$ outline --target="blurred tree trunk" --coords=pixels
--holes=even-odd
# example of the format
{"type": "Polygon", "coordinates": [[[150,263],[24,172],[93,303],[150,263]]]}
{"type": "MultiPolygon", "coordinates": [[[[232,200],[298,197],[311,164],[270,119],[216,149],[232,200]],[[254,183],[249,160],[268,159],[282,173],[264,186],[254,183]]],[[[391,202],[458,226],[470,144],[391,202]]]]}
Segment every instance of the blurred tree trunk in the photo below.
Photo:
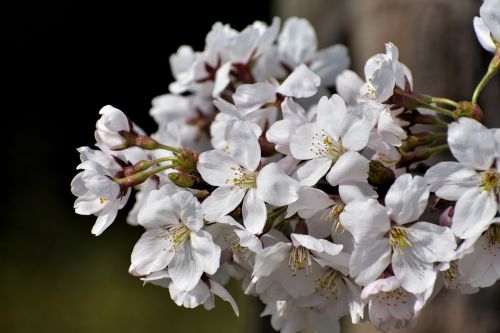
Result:
{"type": "MultiPolygon", "coordinates": [[[[384,43],[391,41],[398,46],[400,53],[400,60],[410,68],[414,77],[415,92],[459,100],[470,100],[475,87],[485,72],[492,55],[483,50],[476,39],[472,23],[473,17],[478,15],[482,0],[352,0],[348,1],[336,0],[274,0],[274,13],[282,17],[297,16],[308,18],[317,30],[320,48],[336,43],[344,43],[349,47],[352,61],[351,67],[363,78],[363,67],[366,60],[374,54],[384,52],[384,43]]],[[[500,321],[497,317],[500,304],[499,286],[480,291],[477,295],[460,295],[455,292],[443,292],[425,308],[414,332],[479,332],[500,332],[500,321]]],[[[486,123],[490,126],[500,127],[500,84],[498,76],[486,88],[479,101],[486,117],[486,123]]],[[[346,332],[374,332],[369,324],[358,327],[350,327],[346,332]]]]}

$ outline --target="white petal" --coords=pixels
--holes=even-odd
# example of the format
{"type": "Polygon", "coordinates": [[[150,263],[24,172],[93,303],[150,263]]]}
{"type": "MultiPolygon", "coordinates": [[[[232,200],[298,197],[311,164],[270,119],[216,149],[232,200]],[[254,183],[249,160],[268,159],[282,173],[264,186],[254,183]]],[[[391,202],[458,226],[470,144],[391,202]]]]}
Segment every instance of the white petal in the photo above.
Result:
{"type": "Polygon", "coordinates": [[[345,122],[347,115],[347,108],[345,103],[343,99],[338,95],[334,93],[329,100],[326,96],[322,97],[318,103],[317,110],[317,118],[316,122],[318,126],[325,129],[329,135],[330,135],[336,140],[341,137],[344,133],[345,122]]]}
{"type": "Polygon", "coordinates": [[[343,185],[339,185],[339,194],[342,200],[346,203],[356,200],[365,200],[368,198],[376,199],[378,196],[377,192],[373,188],[370,184],[362,182],[358,182],[351,184],[343,185]]]}
{"type": "Polygon", "coordinates": [[[430,194],[426,182],[423,177],[417,176],[413,177],[409,174],[403,174],[397,178],[387,193],[385,200],[385,204],[388,209],[392,219],[401,224],[412,222],[416,221],[424,211],[430,194]]]}
{"type": "Polygon", "coordinates": [[[497,42],[500,41],[500,0],[486,0],[480,8],[480,13],[481,17],[490,31],[493,37],[497,42]]]}
{"type": "Polygon", "coordinates": [[[184,290],[190,290],[194,288],[200,280],[203,273],[202,267],[195,257],[191,245],[185,240],[180,250],[176,251],[174,256],[168,266],[168,270],[171,276],[172,281],[177,288],[184,290]]]}
{"type": "Polygon", "coordinates": [[[222,299],[230,304],[232,308],[236,315],[237,316],[239,316],[239,310],[237,305],[234,299],[231,295],[223,286],[219,284],[214,280],[210,280],[210,289],[213,294],[218,296],[222,299]]]}
{"type": "Polygon", "coordinates": [[[241,202],[245,194],[244,190],[237,187],[219,187],[211,193],[211,195],[203,201],[202,206],[205,217],[208,221],[215,221],[221,217],[228,214],[238,206],[241,202]]]}
{"type": "Polygon", "coordinates": [[[95,223],[92,228],[91,233],[98,236],[108,228],[116,218],[120,203],[121,202],[117,200],[107,206],[105,210],[101,211],[98,216],[95,223]]]}
{"type": "Polygon", "coordinates": [[[257,234],[261,233],[265,225],[267,217],[267,212],[265,204],[263,200],[258,197],[257,190],[254,188],[248,190],[244,198],[242,208],[243,222],[247,230],[253,234],[257,234]]]}
{"type": "Polygon", "coordinates": [[[196,231],[200,230],[203,225],[203,211],[201,205],[197,199],[195,198],[193,194],[187,191],[179,191],[173,195],[170,199],[175,210],[176,214],[185,225],[189,227],[189,229],[196,231]]]}
{"type": "Polygon", "coordinates": [[[307,20],[295,17],[291,17],[285,21],[281,33],[278,38],[278,49],[280,54],[284,59],[285,63],[292,67],[298,66],[300,63],[310,61],[317,49],[317,38],[314,29],[307,20]]]}
{"type": "Polygon", "coordinates": [[[302,246],[312,251],[320,253],[324,253],[330,255],[336,255],[340,253],[343,247],[342,245],[334,244],[326,240],[322,239],[316,239],[315,237],[308,235],[292,233],[291,235],[291,239],[295,247],[302,246]]]}
{"type": "Polygon", "coordinates": [[[361,285],[365,285],[377,279],[380,275],[388,266],[391,260],[391,253],[388,239],[380,239],[378,240],[374,240],[355,247],[350,260],[350,274],[355,277],[356,282],[361,285]]]}
{"type": "Polygon", "coordinates": [[[257,179],[257,191],[261,198],[266,202],[276,206],[288,205],[298,199],[298,192],[300,189],[300,184],[295,180],[284,173],[274,162],[265,166],[259,173],[257,179]]]}
{"type": "Polygon", "coordinates": [[[239,86],[236,90],[232,97],[235,104],[237,108],[246,109],[258,108],[263,105],[267,103],[273,102],[276,98],[276,87],[269,82],[265,81],[252,84],[244,84],[239,86]]]}
{"type": "Polygon", "coordinates": [[[449,125],[448,132],[448,142],[451,152],[458,161],[467,166],[477,170],[487,170],[492,166],[495,153],[495,142],[493,133],[480,123],[473,119],[462,117],[458,121],[449,125]]]}
{"type": "Polygon", "coordinates": [[[347,105],[352,105],[356,104],[356,100],[359,94],[359,90],[363,83],[362,79],[353,71],[349,70],[345,70],[337,77],[336,82],[336,86],[338,94],[344,99],[347,105]]]}
{"type": "Polygon", "coordinates": [[[171,242],[164,237],[165,231],[162,229],[154,229],[152,230],[148,230],[143,234],[134,247],[131,257],[131,265],[129,269],[129,273],[136,276],[141,275],[146,275],[160,270],[166,267],[170,262],[176,253],[170,250],[171,242]]]}
{"type": "Polygon", "coordinates": [[[211,185],[216,186],[222,186],[227,185],[227,181],[234,179],[234,170],[239,168],[239,165],[228,155],[218,150],[210,150],[210,151],[201,153],[198,158],[197,169],[204,180],[211,185]]]}
{"type": "Polygon", "coordinates": [[[230,82],[230,78],[229,76],[232,64],[230,63],[232,62],[227,62],[224,64],[217,70],[212,94],[212,97],[216,98],[225,90],[227,86],[230,82]]]}
{"type": "Polygon", "coordinates": [[[298,200],[290,204],[287,209],[287,217],[291,216],[295,213],[298,213],[299,216],[306,219],[311,217],[318,212],[328,207],[332,204],[332,201],[326,193],[318,189],[307,186],[302,186],[299,192],[298,191],[299,198],[298,200]]]}
{"type": "Polygon", "coordinates": [[[289,256],[289,251],[292,244],[280,242],[272,246],[264,248],[261,252],[257,253],[255,260],[255,264],[253,274],[255,276],[259,276],[259,277],[271,275],[289,256]]]}
{"type": "Polygon", "coordinates": [[[316,184],[323,176],[327,174],[332,164],[332,160],[327,157],[318,157],[310,160],[300,166],[297,170],[297,177],[301,184],[302,185],[312,186],[316,184]]]}
{"type": "Polygon", "coordinates": [[[345,207],[344,210],[340,215],[340,220],[342,224],[353,236],[356,242],[359,243],[369,242],[375,239],[382,237],[390,228],[390,220],[386,208],[382,206],[374,199],[370,199],[366,200],[349,202],[345,207]]]}
{"type": "Polygon", "coordinates": [[[152,190],[149,194],[139,212],[138,217],[138,222],[147,229],[151,229],[161,227],[167,225],[177,224],[179,221],[177,213],[173,206],[169,196],[166,195],[163,191],[157,190],[152,190]]]}
{"type": "Polygon", "coordinates": [[[220,257],[221,251],[220,247],[213,242],[212,235],[206,231],[202,230],[190,233],[190,240],[193,252],[194,258],[203,271],[209,274],[215,274],[219,266],[220,257]]]}
{"type": "Polygon", "coordinates": [[[260,146],[258,142],[258,138],[255,136],[253,127],[249,121],[233,121],[226,126],[226,139],[228,144],[229,154],[233,157],[236,162],[250,171],[254,171],[260,163],[261,153],[260,146]]]}
{"type": "Polygon", "coordinates": [[[279,93],[285,96],[300,98],[310,97],[316,94],[317,90],[320,85],[321,81],[320,77],[313,72],[305,65],[301,64],[290,74],[280,86],[277,91],[279,93]]]}
{"type": "Polygon", "coordinates": [[[401,280],[403,288],[412,293],[421,293],[432,287],[436,278],[436,272],[433,268],[433,263],[427,263],[416,257],[414,253],[410,250],[408,251],[394,253],[392,260],[392,267],[397,278],[401,280]]]}
{"type": "Polygon", "coordinates": [[[170,296],[178,306],[182,306],[186,308],[194,308],[200,305],[205,303],[211,295],[208,287],[205,282],[199,281],[193,289],[189,290],[184,290],[179,288],[173,283],[169,283],[169,290],[170,296]]]}
{"type": "Polygon", "coordinates": [[[471,188],[476,187],[482,182],[481,178],[475,170],[465,167],[459,163],[455,162],[441,162],[427,170],[425,175],[425,179],[429,185],[430,191],[435,192],[437,196],[447,200],[455,201],[459,199],[461,195],[471,188]]]}
{"type": "Polygon", "coordinates": [[[488,28],[481,17],[474,17],[474,18],[473,22],[476,35],[481,45],[488,51],[494,53],[496,52],[496,48],[494,43],[491,37],[491,34],[488,28]]]}
{"type": "Polygon", "coordinates": [[[497,202],[495,196],[491,193],[483,190],[482,188],[476,187],[469,190],[460,197],[456,204],[451,228],[456,236],[465,239],[472,237],[479,233],[483,232],[492,222],[492,219],[495,215],[497,211],[497,202]]]}
{"type": "Polygon", "coordinates": [[[326,178],[330,185],[335,186],[341,184],[345,184],[355,182],[367,182],[369,167],[369,160],[358,153],[351,151],[347,151],[336,161],[327,175],[326,178]]]}
{"type": "Polygon", "coordinates": [[[308,123],[300,126],[292,136],[290,142],[290,150],[293,157],[300,160],[305,160],[314,158],[319,156],[315,152],[315,147],[314,143],[317,135],[321,135],[321,128],[315,123],[308,123]]]}
{"type": "Polygon", "coordinates": [[[452,260],[455,256],[456,243],[455,238],[451,230],[448,228],[425,222],[418,222],[410,227],[408,236],[409,240],[412,244],[411,248],[417,257],[424,261],[431,263],[436,262],[444,262],[452,260]]]}
{"type": "Polygon", "coordinates": [[[317,52],[311,64],[311,70],[320,76],[323,85],[328,87],[334,85],[339,74],[349,66],[350,61],[347,48],[343,45],[337,44],[317,52]]]}
{"type": "Polygon", "coordinates": [[[380,115],[377,127],[377,131],[383,140],[388,143],[394,146],[400,146],[402,142],[407,136],[406,132],[405,132],[392,116],[390,110],[387,108],[385,108],[380,115]]]}
{"type": "Polygon", "coordinates": [[[343,129],[344,133],[342,135],[342,145],[349,150],[358,151],[362,149],[367,145],[371,131],[376,120],[373,112],[368,112],[360,107],[352,108],[350,109],[346,117],[343,129]]]}

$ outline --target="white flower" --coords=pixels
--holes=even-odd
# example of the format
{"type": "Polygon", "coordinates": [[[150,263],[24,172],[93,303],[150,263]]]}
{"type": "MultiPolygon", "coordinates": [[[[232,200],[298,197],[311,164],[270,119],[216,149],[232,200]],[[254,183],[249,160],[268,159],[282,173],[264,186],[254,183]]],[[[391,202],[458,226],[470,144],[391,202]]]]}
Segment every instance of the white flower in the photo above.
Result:
{"type": "Polygon", "coordinates": [[[488,129],[475,120],[468,118],[460,118],[458,122],[451,123],[448,129],[448,142],[451,152],[458,162],[441,162],[429,169],[426,173],[425,177],[431,191],[435,192],[437,196],[447,200],[457,201],[454,212],[453,221],[451,228],[456,236],[465,239],[469,238],[481,233],[489,226],[498,209],[498,194],[500,182],[499,168],[493,165],[497,152],[495,136],[496,130],[488,129]]]}
{"type": "Polygon", "coordinates": [[[105,105],[98,113],[101,114],[101,118],[96,122],[96,128],[95,137],[98,145],[111,150],[122,149],[126,147],[126,140],[122,134],[134,131],[133,130],[133,126],[125,114],[121,111],[109,105],[105,105]]]}
{"type": "Polygon", "coordinates": [[[350,263],[350,274],[356,278],[356,282],[362,285],[366,285],[379,277],[391,263],[395,276],[401,281],[403,288],[410,292],[419,293],[433,286],[436,276],[433,263],[449,261],[454,258],[456,245],[454,237],[450,229],[426,222],[416,222],[426,207],[429,195],[429,191],[422,177],[406,174],[397,178],[385,197],[385,207],[372,199],[348,203],[340,217],[342,225],[354,236],[355,246],[350,263]],[[408,227],[404,224],[415,223],[408,227]]]}
{"type": "Polygon", "coordinates": [[[370,321],[374,324],[376,328],[384,332],[393,329],[398,329],[407,326],[415,320],[426,301],[426,293],[412,294],[401,287],[401,281],[394,276],[390,276],[376,280],[363,288],[361,296],[364,302],[368,304],[368,313],[370,321]]]}
{"type": "Polygon", "coordinates": [[[120,155],[112,156],[104,152],[97,150],[93,150],[87,147],[82,147],[78,149],[82,163],[76,168],[83,170],[74,177],[71,184],[71,189],[73,194],[78,197],[74,204],[75,212],[82,215],[96,215],[97,219],[92,229],[93,235],[100,235],[113,222],[116,217],[118,210],[124,207],[130,195],[130,189],[123,191],[119,184],[111,179],[117,176],[121,176],[122,170],[122,166],[117,162],[121,161],[120,155]]]}
{"type": "Polygon", "coordinates": [[[186,308],[194,308],[200,305],[204,305],[205,309],[209,310],[215,307],[214,295],[218,296],[229,303],[237,316],[239,316],[239,309],[234,299],[226,289],[212,278],[207,276],[203,279],[200,279],[194,288],[190,290],[184,290],[177,287],[172,281],[168,271],[159,271],[150,274],[147,276],[140,279],[146,283],[151,283],[162,287],[169,288],[170,296],[178,306],[182,306],[186,308]]]}
{"type": "Polygon", "coordinates": [[[288,176],[274,162],[258,170],[261,158],[260,146],[251,123],[244,121],[233,121],[226,127],[227,151],[223,152],[218,150],[213,150],[200,154],[197,169],[204,180],[211,185],[218,186],[203,203],[203,211],[207,220],[214,221],[232,211],[243,201],[242,211],[244,225],[251,233],[261,233],[266,221],[266,203],[278,206],[286,205],[294,201],[298,198],[297,192],[300,186],[297,181],[288,176]]]}
{"type": "Polygon", "coordinates": [[[291,17],[285,21],[283,28],[278,38],[278,55],[277,60],[283,64],[288,69],[294,69],[302,63],[308,63],[310,69],[321,77],[321,81],[324,86],[330,86],[334,84],[337,76],[339,74],[349,66],[350,61],[346,47],[342,45],[335,45],[317,52],[317,39],[316,34],[312,26],[307,20],[295,17],[291,17]]]}
{"type": "MultiPolygon", "coordinates": [[[[462,276],[463,281],[469,284],[473,287],[479,287],[483,288],[492,286],[500,277],[500,218],[494,218],[488,229],[476,240],[474,239],[471,252],[458,261],[458,270],[462,276]]],[[[467,239],[466,242],[473,239],[467,239]]]]}
{"type": "Polygon", "coordinates": [[[146,231],[141,237],[135,246],[131,256],[132,262],[128,272],[134,275],[146,275],[163,269],[168,266],[169,273],[174,284],[181,290],[190,290],[196,286],[204,272],[214,274],[218,269],[221,249],[213,242],[211,235],[207,231],[201,230],[203,226],[202,208],[197,200],[190,192],[179,190],[171,185],[167,185],[158,190],[153,190],[148,197],[138,216],[139,223],[145,227],[146,231]]]}
{"type": "Polygon", "coordinates": [[[348,112],[345,103],[339,95],[333,95],[330,99],[322,96],[317,108],[317,117],[315,122],[302,125],[297,129],[290,142],[290,150],[293,157],[300,160],[309,160],[297,170],[297,175],[302,185],[314,185],[327,173],[326,179],[332,186],[354,182],[367,182],[369,161],[357,152],[366,146],[371,127],[358,126],[358,120],[355,114],[348,112]]]}
{"type": "Polygon", "coordinates": [[[490,52],[495,53],[497,48],[500,43],[500,0],[485,0],[480,8],[480,17],[475,17],[473,23],[476,34],[479,41],[484,48],[490,52]]]}
{"type": "Polygon", "coordinates": [[[257,286],[257,292],[262,293],[273,284],[279,284],[291,297],[307,296],[312,294],[316,289],[317,280],[321,277],[322,271],[319,264],[331,263],[336,264],[338,260],[336,257],[342,249],[342,245],[337,245],[323,239],[317,239],[311,236],[292,233],[291,236],[292,242],[279,242],[274,245],[265,248],[256,254],[253,276],[258,277],[257,286]]]}

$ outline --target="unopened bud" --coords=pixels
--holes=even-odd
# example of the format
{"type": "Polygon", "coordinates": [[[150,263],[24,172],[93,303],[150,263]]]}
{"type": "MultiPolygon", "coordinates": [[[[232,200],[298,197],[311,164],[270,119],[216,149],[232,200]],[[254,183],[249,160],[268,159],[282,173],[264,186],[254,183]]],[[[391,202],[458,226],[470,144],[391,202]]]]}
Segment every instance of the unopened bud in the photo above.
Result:
{"type": "Polygon", "coordinates": [[[393,171],[389,168],[385,166],[379,161],[371,161],[369,165],[369,170],[368,179],[369,183],[375,186],[382,186],[389,185],[393,183],[395,179],[395,175],[393,171]]]}
{"type": "Polygon", "coordinates": [[[401,148],[400,146],[401,151],[408,152],[419,146],[427,145],[432,143],[441,135],[437,135],[434,133],[423,132],[421,133],[416,133],[408,136],[402,143],[401,148]]]}
{"type": "Polygon", "coordinates": [[[174,183],[179,186],[187,188],[192,187],[195,181],[193,177],[191,175],[182,173],[180,172],[173,172],[169,174],[168,173],[168,178],[174,183]]]}
{"type": "Polygon", "coordinates": [[[180,153],[176,154],[177,159],[176,164],[178,165],[176,169],[180,171],[181,172],[188,174],[192,173],[196,168],[197,163],[199,154],[198,152],[185,148],[183,148],[180,153]]]}
{"type": "Polygon", "coordinates": [[[453,112],[456,119],[460,118],[461,117],[468,117],[476,120],[482,123],[484,119],[484,115],[481,109],[478,105],[471,102],[466,101],[462,101],[458,103],[458,107],[453,112]]]}

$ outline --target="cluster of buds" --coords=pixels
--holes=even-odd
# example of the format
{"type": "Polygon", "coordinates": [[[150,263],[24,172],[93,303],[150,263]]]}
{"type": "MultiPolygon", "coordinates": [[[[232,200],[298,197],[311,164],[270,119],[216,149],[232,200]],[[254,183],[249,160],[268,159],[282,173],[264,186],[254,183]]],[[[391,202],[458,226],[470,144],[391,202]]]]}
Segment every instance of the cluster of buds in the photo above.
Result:
{"type": "Polygon", "coordinates": [[[353,323],[368,321],[382,331],[414,324],[425,305],[442,289],[456,289],[467,294],[492,285],[500,278],[500,167],[500,129],[486,129],[477,98],[492,76],[500,70],[500,0],[486,0],[473,24],[481,44],[495,56],[469,101],[457,101],[415,93],[410,69],[400,62],[397,46],[388,42],[385,53],[372,56],[366,63],[364,80],[348,69],[349,61],[346,48],[340,44],[318,51],[315,32],[306,20],[291,17],[281,26],[278,17],[269,25],[257,21],[240,32],[217,22],[207,36],[205,50],[198,52],[184,45],[170,59],[175,81],[170,86],[170,93],[155,98],[150,113],[158,124],[158,132],[148,135],[119,110],[105,105],[96,126],[96,149],[81,147],[81,171],[72,182],[76,213],[98,216],[92,231],[97,236],[109,227],[134,191],[135,203],[126,220],[146,229],[132,251],[129,273],[146,282],[169,288],[171,298],[180,306],[214,308],[214,295],[228,302],[238,316],[238,306],[224,286],[231,278],[243,280],[243,293],[257,297],[266,305],[263,315],[271,315],[274,329],[294,333],[308,328],[318,332],[340,332],[339,320],[347,315],[353,323]],[[428,158],[449,150],[456,160],[429,164],[428,158]]]}

